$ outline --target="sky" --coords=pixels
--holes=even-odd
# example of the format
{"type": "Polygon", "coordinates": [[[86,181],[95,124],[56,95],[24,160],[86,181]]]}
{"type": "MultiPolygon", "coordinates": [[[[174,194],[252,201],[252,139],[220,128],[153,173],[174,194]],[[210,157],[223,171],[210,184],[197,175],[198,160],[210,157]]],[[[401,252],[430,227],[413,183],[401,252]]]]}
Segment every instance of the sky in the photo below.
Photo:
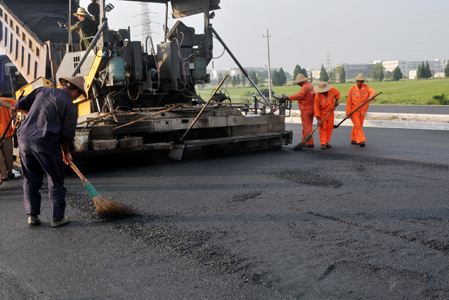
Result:
{"type": "MultiPolygon", "coordinates": [[[[238,0],[221,0],[220,9],[215,11],[215,18],[210,22],[243,67],[261,67],[268,64],[268,43],[271,69],[282,67],[287,72],[292,74],[296,65],[306,68],[320,68],[322,64],[327,67],[329,61],[332,66],[343,63],[367,63],[377,60],[414,60],[423,61],[437,59],[449,59],[449,0],[443,0],[327,0],[313,1],[283,0],[274,1],[238,0]],[[267,42],[267,29],[269,37],[267,42]]],[[[116,30],[130,27],[133,40],[141,40],[141,17],[142,6],[137,2],[113,0],[105,0],[116,7],[107,15],[110,28],[116,30]]],[[[155,44],[163,42],[162,27],[164,23],[165,4],[149,3],[152,35],[155,44]]],[[[214,58],[208,69],[222,70],[238,67],[218,41],[214,39],[214,58]]],[[[188,26],[195,28],[197,34],[202,33],[204,27],[203,14],[180,19],[188,26]]],[[[80,5],[86,7],[92,1],[88,0],[80,0],[80,5]]],[[[177,21],[169,16],[169,29],[177,21]]]]}

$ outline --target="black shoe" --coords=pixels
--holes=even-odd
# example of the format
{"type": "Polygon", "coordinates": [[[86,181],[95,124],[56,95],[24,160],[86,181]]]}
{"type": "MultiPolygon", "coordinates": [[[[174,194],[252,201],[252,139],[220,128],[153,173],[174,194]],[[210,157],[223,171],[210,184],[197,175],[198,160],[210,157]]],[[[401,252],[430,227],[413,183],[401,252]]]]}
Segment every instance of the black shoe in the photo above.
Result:
{"type": "Polygon", "coordinates": [[[326,145],[324,144],[322,144],[321,147],[321,149],[326,149],[326,145]]]}
{"type": "Polygon", "coordinates": [[[352,139],[351,144],[358,145],[360,144],[356,142],[358,141],[353,140],[352,139]]]}
{"type": "Polygon", "coordinates": [[[328,143],[327,142],[326,148],[332,148],[332,146],[328,143]]]}
{"type": "Polygon", "coordinates": [[[365,142],[361,142],[360,145],[360,147],[365,147],[365,142]]]}

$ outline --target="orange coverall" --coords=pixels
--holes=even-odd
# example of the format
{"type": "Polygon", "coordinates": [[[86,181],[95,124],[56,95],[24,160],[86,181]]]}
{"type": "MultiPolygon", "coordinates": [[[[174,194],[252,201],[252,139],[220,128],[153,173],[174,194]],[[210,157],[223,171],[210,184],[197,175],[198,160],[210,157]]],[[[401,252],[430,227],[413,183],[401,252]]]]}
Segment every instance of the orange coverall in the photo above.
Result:
{"type": "MultiPolygon", "coordinates": [[[[316,94],[313,85],[306,80],[301,87],[301,90],[296,94],[290,96],[287,98],[293,101],[298,101],[299,109],[301,113],[301,120],[303,129],[302,131],[303,135],[302,140],[305,140],[306,138],[312,131],[314,112],[314,100],[316,94]]],[[[307,145],[314,145],[313,136],[308,140],[307,145]]]]}
{"type": "Polygon", "coordinates": [[[320,144],[325,146],[330,141],[333,130],[334,122],[334,114],[333,110],[335,106],[335,99],[340,99],[340,93],[336,88],[332,87],[327,93],[327,97],[322,93],[317,93],[315,98],[314,105],[314,115],[322,121],[329,111],[332,111],[326,119],[319,128],[320,144]]]}
{"type": "MultiPolygon", "coordinates": [[[[347,101],[345,114],[348,115],[355,109],[368,100],[371,96],[375,95],[375,91],[367,85],[363,84],[361,91],[356,84],[350,88],[347,101]]],[[[364,133],[362,129],[365,116],[369,106],[369,102],[363,106],[351,115],[351,119],[353,124],[353,128],[351,134],[351,141],[356,141],[358,144],[362,142],[366,142],[364,133]]]]}
{"type": "MultiPolygon", "coordinates": [[[[0,180],[12,175],[13,161],[13,147],[12,136],[14,132],[13,125],[12,123],[3,140],[0,144],[0,180]]],[[[0,106],[0,139],[4,132],[9,122],[11,117],[9,110],[6,107],[0,106]]],[[[16,101],[12,99],[8,98],[0,98],[5,102],[11,104],[13,107],[16,101]]]]}

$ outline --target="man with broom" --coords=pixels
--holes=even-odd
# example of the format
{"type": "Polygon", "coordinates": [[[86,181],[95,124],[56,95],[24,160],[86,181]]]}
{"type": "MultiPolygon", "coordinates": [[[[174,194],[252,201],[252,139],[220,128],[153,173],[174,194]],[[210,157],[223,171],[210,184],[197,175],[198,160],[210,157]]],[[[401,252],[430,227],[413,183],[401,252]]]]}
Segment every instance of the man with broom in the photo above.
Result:
{"type": "Polygon", "coordinates": [[[56,227],[64,225],[70,222],[69,218],[65,216],[65,201],[66,189],[64,185],[64,163],[68,164],[73,160],[69,150],[69,145],[74,140],[77,120],[77,108],[72,102],[82,95],[86,96],[83,77],[78,76],[67,78],[63,77],[59,78],[62,88],[40,87],[32,91],[29,95],[19,98],[14,107],[28,115],[17,131],[19,148],[23,178],[24,202],[29,225],[40,225],[40,216],[41,196],[39,192],[42,185],[43,169],[47,176],[49,198],[52,209],[52,217],[51,226],[56,227]]]}
{"type": "MultiPolygon", "coordinates": [[[[364,120],[369,106],[369,101],[358,110],[354,112],[352,111],[361,105],[371,97],[375,95],[375,91],[370,87],[366,84],[363,84],[366,80],[362,72],[355,78],[356,84],[350,88],[347,101],[346,108],[346,115],[352,114],[350,117],[353,124],[353,128],[351,134],[351,144],[361,145],[359,146],[364,148],[366,140],[364,133],[362,129],[364,120]]],[[[375,98],[371,99],[375,101],[375,98]]]]}
{"type": "Polygon", "coordinates": [[[15,100],[7,98],[0,98],[0,185],[4,182],[14,178],[14,175],[12,171],[13,163],[13,140],[12,142],[13,128],[9,124],[11,121],[11,119],[15,112],[14,103],[15,105],[15,100]]]}
{"type": "Polygon", "coordinates": [[[318,124],[323,120],[323,121],[319,128],[319,133],[320,139],[321,149],[331,148],[331,145],[329,144],[333,130],[334,122],[334,110],[339,104],[340,92],[336,88],[332,87],[326,82],[320,81],[315,88],[316,95],[314,105],[314,114],[317,120],[318,124]]]}
{"type": "MultiPolygon", "coordinates": [[[[283,101],[289,99],[289,100],[298,101],[302,125],[303,141],[312,131],[312,127],[314,115],[314,100],[316,94],[313,85],[308,82],[309,78],[306,77],[302,74],[298,74],[293,84],[297,84],[302,88],[297,94],[290,96],[283,97],[283,101]]],[[[312,148],[314,147],[314,141],[312,136],[303,147],[312,148]]]]}

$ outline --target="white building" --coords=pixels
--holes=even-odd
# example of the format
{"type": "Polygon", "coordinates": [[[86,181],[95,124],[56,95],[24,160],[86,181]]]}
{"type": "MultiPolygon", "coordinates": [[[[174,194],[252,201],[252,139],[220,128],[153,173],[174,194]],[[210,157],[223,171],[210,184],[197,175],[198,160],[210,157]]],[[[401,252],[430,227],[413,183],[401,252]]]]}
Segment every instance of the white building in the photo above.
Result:
{"type": "MultiPolygon", "coordinates": [[[[395,68],[399,66],[400,69],[403,74],[411,74],[408,72],[419,69],[418,68],[418,66],[422,65],[423,61],[409,61],[399,60],[396,60],[392,61],[382,61],[382,65],[385,67],[386,71],[388,71],[393,72],[395,68]]],[[[430,69],[434,72],[433,73],[444,71],[443,70],[443,63],[438,59],[434,59],[436,60],[424,61],[424,66],[428,61],[430,69]]]]}

